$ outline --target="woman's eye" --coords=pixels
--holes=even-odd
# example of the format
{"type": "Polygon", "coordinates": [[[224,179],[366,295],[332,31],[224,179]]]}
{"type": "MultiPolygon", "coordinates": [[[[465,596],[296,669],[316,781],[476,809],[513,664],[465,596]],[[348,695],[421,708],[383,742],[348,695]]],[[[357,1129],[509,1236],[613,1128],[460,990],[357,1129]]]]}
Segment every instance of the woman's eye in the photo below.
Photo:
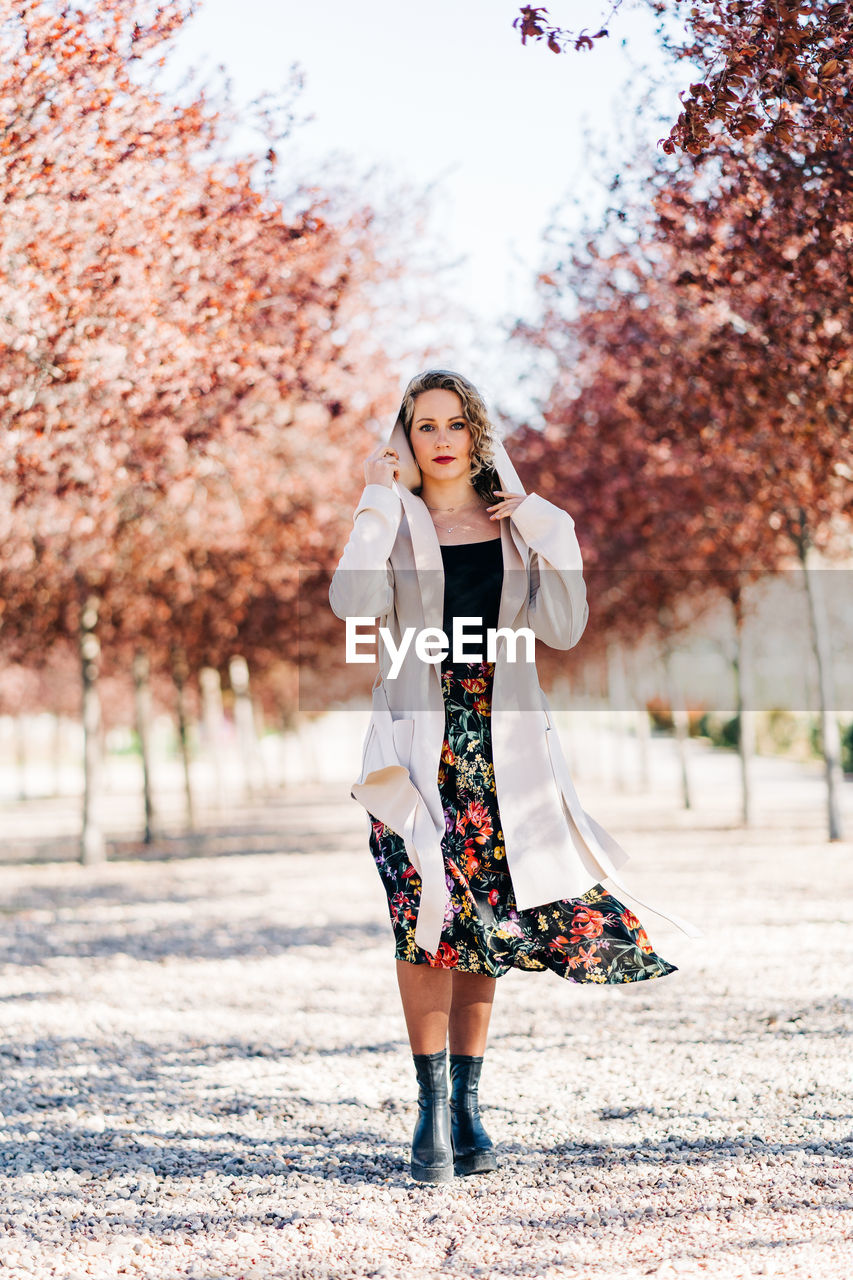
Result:
{"type": "Polygon", "coordinates": [[[464,422],[458,422],[451,425],[459,429],[464,429],[467,424],[464,422]]]}

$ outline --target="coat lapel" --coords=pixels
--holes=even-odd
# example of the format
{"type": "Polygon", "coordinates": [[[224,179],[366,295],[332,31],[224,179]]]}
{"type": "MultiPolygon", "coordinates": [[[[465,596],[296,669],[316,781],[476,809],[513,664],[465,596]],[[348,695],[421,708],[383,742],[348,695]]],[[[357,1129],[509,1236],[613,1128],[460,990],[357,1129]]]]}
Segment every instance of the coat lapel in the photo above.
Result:
{"type": "Polygon", "coordinates": [[[404,486],[396,485],[407,519],[423,608],[425,626],[441,628],[443,621],[444,584],[444,570],[440,547],[433,522],[425,503],[404,486]]]}
{"type": "MultiPolygon", "coordinates": [[[[501,628],[511,626],[524,602],[527,588],[527,558],[526,545],[510,516],[501,520],[501,530],[504,571],[498,623],[501,628]]],[[[494,445],[495,467],[499,477],[501,490],[517,493],[527,493],[501,442],[497,440],[494,445]]]]}

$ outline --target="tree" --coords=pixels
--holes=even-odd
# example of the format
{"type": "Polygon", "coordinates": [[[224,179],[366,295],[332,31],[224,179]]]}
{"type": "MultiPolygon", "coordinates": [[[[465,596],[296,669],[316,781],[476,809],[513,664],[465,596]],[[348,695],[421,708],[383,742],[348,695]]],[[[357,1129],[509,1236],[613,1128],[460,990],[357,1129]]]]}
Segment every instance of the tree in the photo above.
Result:
{"type": "Polygon", "coordinates": [[[544,406],[546,431],[523,436],[540,486],[565,486],[580,528],[590,531],[592,565],[603,560],[610,570],[598,617],[637,634],[671,597],[654,574],[625,594],[621,571],[632,564],[697,566],[706,584],[730,596],[739,635],[743,619],[742,587],[757,575],[789,564],[797,556],[810,589],[813,647],[818,662],[830,839],[840,834],[834,723],[819,605],[811,588],[809,547],[834,555],[849,547],[851,504],[851,377],[848,331],[852,204],[850,142],[817,152],[811,145],[811,112],[800,110],[796,146],[789,150],[766,138],[744,142],[736,155],[723,146],[682,174],[655,173],[651,208],[628,211],[629,228],[616,248],[609,226],[542,277],[543,315],[537,325],[517,327],[520,339],[551,351],[557,372],[544,406]]]}
{"type": "MultiPolygon", "coordinates": [[[[696,156],[709,148],[714,137],[723,136],[735,143],[759,133],[783,146],[791,142],[795,105],[809,102],[815,148],[831,147],[848,136],[853,118],[851,55],[853,48],[853,11],[849,5],[828,0],[782,0],[773,4],[760,0],[646,0],[650,9],[658,18],[679,20],[687,26],[684,36],[663,35],[663,47],[678,59],[699,64],[701,74],[681,96],[683,108],[663,143],[663,151],[672,155],[677,149],[696,156]]],[[[544,6],[523,6],[514,21],[523,43],[545,41],[551,52],[587,51],[609,33],[607,24],[621,6],[621,0],[613,0],[600,28],[591,34],[587,28],[574,32],[552,23],[544,6]]]]}
{"type": "Polygon", "coordinates": [[[371,207],[354,201],[343,214],[321,190],[271,191],[276,155],[269,149],[266,189],[256,184],[257,155],[222,161],[220,123],[202,97],[180,108],[159,95],[139,63],[159,52],[190,10],[177,3],[155,6],[112,0],[75,11],[46,0],[26,0],[2,13],[4,214],[0,239],[0,385],[4,406],[0,483],[2,640],[7,653],[25,663],[35,644],[41,656],[73,636],[79,645],[88,763],[83,845],[89,861],[104,855],[94,812],[97,808],[98,671],[172,668],[181,687],[203,664],[224,671],[237,652],[260,674],[294,644],[299,588],[310,590],[346,533],[353,468],[371,446],[371,417],[388,409],[389,367],[370,327],[374,286],[389,279],[394,263],[380,263],[371,207]]]}

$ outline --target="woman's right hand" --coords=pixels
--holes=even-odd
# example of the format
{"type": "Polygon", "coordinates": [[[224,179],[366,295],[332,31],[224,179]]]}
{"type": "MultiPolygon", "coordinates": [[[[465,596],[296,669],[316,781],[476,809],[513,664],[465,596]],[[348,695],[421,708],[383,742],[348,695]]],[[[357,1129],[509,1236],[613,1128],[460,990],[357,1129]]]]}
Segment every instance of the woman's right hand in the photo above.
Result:
{"type": "Polygon", "coordinates": [[[380,444],[367,458],[364,465],[364,471],[366,483],[379,483],[392,488],[392,481],[399,478],[399,458],[396,451],[385,444],[380,444]]]}

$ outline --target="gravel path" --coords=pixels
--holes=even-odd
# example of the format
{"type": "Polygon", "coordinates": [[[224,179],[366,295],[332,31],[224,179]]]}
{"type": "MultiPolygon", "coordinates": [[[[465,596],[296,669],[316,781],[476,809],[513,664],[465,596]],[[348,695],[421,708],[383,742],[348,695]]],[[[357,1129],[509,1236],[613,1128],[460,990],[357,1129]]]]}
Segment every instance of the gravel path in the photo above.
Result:
{"type": "Polygon", "coordinates": [[[0,1166],[0,1263],[6,1276],[178,1278],[519,1276],[552,1277],[780,1276],[847,1279],[853,1272],[853,1116],[850,1063],[853,845],[824,842],[818,813],[770,830],[739,832],[714,816],[714,805],[689,814],[650,798],[610,797],[587,783],[583,801],[632,851],[627,879],[703,924],[705,938],[692,942],[659,918],[637,909],[657,950],[681,968],[666,979],[611,988],[571,985],[550,974],[512,973],[501,979],[481,1091],[484,1117],[498,1148],[500,1171],[429,1188],[410,1182],[407,1161],[415,1108],[415,1083],[399,1006],[385,899],[367,849],[364,816],[343,788],[295,797],[278,810],[284,851],[114,862],[96,871],[68,863],[4,867],[0,989],[3,1136],[0,1166]],[[322,822],[324,852],[293,852],[297,837],[322,822]]]}

